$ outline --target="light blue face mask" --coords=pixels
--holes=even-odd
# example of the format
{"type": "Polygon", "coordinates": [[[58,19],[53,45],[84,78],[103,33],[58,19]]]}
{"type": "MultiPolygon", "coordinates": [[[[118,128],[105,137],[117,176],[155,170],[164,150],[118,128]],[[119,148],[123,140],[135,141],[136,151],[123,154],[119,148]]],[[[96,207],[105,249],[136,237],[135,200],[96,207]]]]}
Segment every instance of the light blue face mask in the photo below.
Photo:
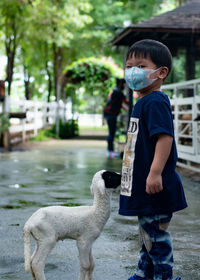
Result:
{"type": "Polygon", "coordinates": [[[143,69],[136,67],[132,67],[130,68],[125,70],[125,79],[128,86],[133,90],[139,90],[147,87],[153,83],[154,81],[158,79],[158,78],[151,79],[150,76],[152,74],[158,70],[159,68],[155,70],[153,69],[143,69]]]}

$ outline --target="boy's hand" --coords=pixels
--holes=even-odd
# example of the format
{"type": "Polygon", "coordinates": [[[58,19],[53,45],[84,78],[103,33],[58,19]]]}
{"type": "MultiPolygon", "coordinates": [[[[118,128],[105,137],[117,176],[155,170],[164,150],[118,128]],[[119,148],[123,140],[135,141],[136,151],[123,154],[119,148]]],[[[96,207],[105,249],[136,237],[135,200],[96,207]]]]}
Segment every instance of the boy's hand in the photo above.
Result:
{"type": "Polygon", "coordinates": [[[151,195],[152,194],[158,193],[162,191],[163,190],[162,181],[162,177],[160,173],[151,172],[151,170],[147,178],[146,183],[146,192],[151,195]]]}
{"type": "Polygon", "coordinates": [[[153,161],[151,165],[150,171],[147,178],[146,183],[146,192],[151,195],[152,194],[158,193],[162,191],[163,189],[162,181],[162,177],[161,175],[164,167],[170,154],[171,149],[173,141],[173,137],[167,134],[158,134],[157,136],[157,140],[153,161]]]}

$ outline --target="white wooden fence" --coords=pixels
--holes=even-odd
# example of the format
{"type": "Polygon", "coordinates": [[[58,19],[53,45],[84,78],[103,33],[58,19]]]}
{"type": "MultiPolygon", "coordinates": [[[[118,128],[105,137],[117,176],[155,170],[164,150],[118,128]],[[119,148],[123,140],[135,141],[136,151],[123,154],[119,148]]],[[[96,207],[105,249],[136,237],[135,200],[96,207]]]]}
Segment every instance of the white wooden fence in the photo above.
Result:
{"type": "MultiPolygon", "coordinates": [[[[170,96],[174,120],[175,134],[179,158],[178,165],[200,172],[200,121],[194,121],[199,116],[200,118],[200,79],[199,79],[173,84],[163,86],[162,89],[164,91],[170,96]],[[189,89],[193,91],[193,97],[184,97],[185,92],[189,89]]],[[[63,102],[59,103],[54,102],[50,103],[34,101],[28,101],[25,100],[21,101],[11,101],[9,110],[13,112],[26,112],[26,119],[19,120],[17,119],[11,119],[10,133],[13,134],[22,133],[22,138],[24,142],[27,137],[31,135],[36,136],[39,129],[43,128],[56,122],[56,116],[59,115],[59,118],[63,120],[72,118],[71,110],[63,102]]],[[[90,116],[90,121],[87,121],[87,124],[92,123],[94,124],[95,116],[90,116]]],[[[18,141],[17,137],[16,139],[12,141],[18,141]]],[[[99,119],[98,124],[99,126],[99,119]]]]}
{"type": "MultiPolygon", "coordinates": [[[[38,135],[38,130],[49,126],[56,123],[57,116],[63,121],[71,119],[77,119],[79,126],[101,127],[103,122],[101,114],[72,114],[71,104],[64,104],[62,101],[58,103],[56,102],[46,103],[48,102],[30,101],[26,100],[10,101],[6,100],[6,108],[4,112],[22,112],[26,113],[26,119],[12,118],[10,120],[11,127],[10,125],[9,131],[11,136],[11,144],[15,144],[22,141],[24,142],[31,137],[38,135]]],[[[0,113],[2,111],[0,107],[0,113]]]]}
{"type": "Polygon", "coordinates": [[[18,100],[20,101],[11,101],[6,111],[15,112],[26,112],[26,119],[10,119],[11,125],[9,131],[11,135],[19,135],[19,137],[11,137],[11,144],[13,144],[20,141],[20,137],[23,142],[24,141],[31,136],[36,136],[39,129],[47,127],[49,125],[55,124],[57,116],[64,121],[67,119],[72,118],[71,111],[69,112],[68,106],[62,102],[58,103],[54,102],[49,103],[36,101],[18,100]]]}
{"type": "Polygon", "coordinates": [[[200,94],[200,79],[199,79],[178,83],[163,86],[162,90],[169,94],[171,97],[172,113],[173,111],[174,122],[175,136],[177,145],[179,161],[178,160],[178,165],[195,171],[200,172],[200,94]],[[188,89],[193,91],[193,97],[183,97],[188,89]],[[199,122],[194,120],[199,116],[199,122]]]}

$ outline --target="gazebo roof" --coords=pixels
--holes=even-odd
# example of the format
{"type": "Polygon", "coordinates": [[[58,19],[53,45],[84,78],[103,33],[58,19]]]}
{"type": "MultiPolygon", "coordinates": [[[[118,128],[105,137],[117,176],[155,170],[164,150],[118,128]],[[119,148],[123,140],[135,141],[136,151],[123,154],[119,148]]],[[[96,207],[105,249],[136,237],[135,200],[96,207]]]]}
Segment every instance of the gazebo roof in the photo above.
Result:
{"type": "Polygon", "coordinates": [[[163,42],[170,47],[176,45],[176,47],[184,47],[190,44],[190,40],[186,40],[192,37],[196,40],[198,39],[200,32],[200,0],[192,0],[194,1],[189,1],[185,4],[171,11],[164,13],[141,22],[137,24],[134,24],[126,28],[120,33],[113,38],[111,42],[114,45],[123,45],[128,46],[138,40],[146,38],[150,38],[162,41],[163,42]]]}

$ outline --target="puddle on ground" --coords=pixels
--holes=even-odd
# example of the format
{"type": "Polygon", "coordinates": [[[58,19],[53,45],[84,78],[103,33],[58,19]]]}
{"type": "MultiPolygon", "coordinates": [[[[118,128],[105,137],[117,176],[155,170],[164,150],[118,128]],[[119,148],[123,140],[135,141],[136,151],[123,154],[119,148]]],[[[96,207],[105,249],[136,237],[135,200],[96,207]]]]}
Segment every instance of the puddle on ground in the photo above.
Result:
{"type": "Polygon", "coordinates": [[[22,265],[23,263],[23,258],[18,257],[18,258],[11,257],[9,258],[4,257],[0,257],[0,279],[19,279],[21,278],[17,276],[16,269],[18,265],[22,265]]]}
{"type": "Polygon", "coordinates": [[[47,263],[45,266],[45,271],[48,271],[53,270],[58,268],[58,266],[53,264],[47,263]]]}
{"type": "Polygon", "coordinates": [[[15,273],[7,273],[4,275],[5,274],[0,274],[0,279],[21,279],[17,277],[15,273]]]}

